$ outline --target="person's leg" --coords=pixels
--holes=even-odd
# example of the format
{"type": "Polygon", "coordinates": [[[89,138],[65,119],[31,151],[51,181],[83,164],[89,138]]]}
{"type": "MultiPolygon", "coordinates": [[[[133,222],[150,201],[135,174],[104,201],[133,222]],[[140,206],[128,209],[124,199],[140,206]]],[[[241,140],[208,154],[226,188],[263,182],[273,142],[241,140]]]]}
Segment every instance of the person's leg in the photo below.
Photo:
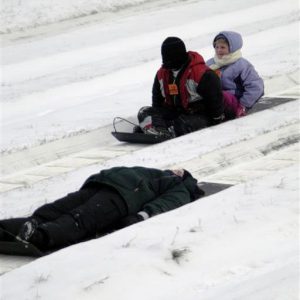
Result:
{"type": "Polygon", "coordinates": [[[68,213],[61,216],[57,219],[53,221],[41,224],[38,228],[39,230],[43,231],[48,240],[47,248],[59,248],[77,243],[89,238],[92,238],[96,236],[97,232],[101,232],[121,218],[127,215],[127,209],[124,201],[120,195],[114,190],[107,188],[102,188],[98,193],[93,195],[87,202],[68,213]]]}
{"type": "Polygon", "coordinates": [[[226,91],[223,91],[224,107],[224,111],[226,119],[228,120],[244,116],[246,114],[245,111],[244,107],[243,107],[235,96],[230,93],[226,91]]]}
{"type": "Polygon", "coordinates": [[[70,193],[64,197],[59,199],[55,201],[44,205],[35,210],[32,216],[37,219],[39,224],[41,223],[57,219],[62,215],[67,213],[71,211],[77,207],[84,204],[86,201],[99,191],[100,187],[98,186],[88,186],[88,187],[72,193],[70,193]]]}
{"type": "Polygon", "coordinates": [[[176,134],[176,136],[179,136],[184,135],[191,132],[196,131],[209,126],[209,118],[204,115],[197,114],[187,115],[183,114],[178,117],[178,118],[174,120],[174,127],[176,134]]]}
{"type": "Polygon", "coordinates": [[[163,116],[160,110],[152,107],[151,106],[147,106],[141,108],[138,113],[138,119],[140,126],[142,130],[149,129],[155,126],[165,127],[166,125],[164,121],[163,116]]]}
{"type": "Polygon", "coordinates": [[[83,189],[73,193],[71,193],[66,196],[51,203],[46,204],[37,209],[30,218],[26,219],[20,227],[17,233],[18,238],[24,241],[28,241],[38,243],[43,237],[37,229],[42,224],[54,220],[67,213],[71,211],[75,208],[81,205],[96,193],[99,191],[100,186],[90,186],[83,189]]]}
{"type": "Polygon", "coordinates": [[[175,118],[174,113],[170,112],[170,111],[163,108],[156,108],[150,107],[146,106],[148,107],[142,107],[139,112],[138,115],[139,126],[144,133],[149,134],[162,135],[168,137],[175,137],[172,131],[169,127],[170,127],[169,121],[175,118]]]}

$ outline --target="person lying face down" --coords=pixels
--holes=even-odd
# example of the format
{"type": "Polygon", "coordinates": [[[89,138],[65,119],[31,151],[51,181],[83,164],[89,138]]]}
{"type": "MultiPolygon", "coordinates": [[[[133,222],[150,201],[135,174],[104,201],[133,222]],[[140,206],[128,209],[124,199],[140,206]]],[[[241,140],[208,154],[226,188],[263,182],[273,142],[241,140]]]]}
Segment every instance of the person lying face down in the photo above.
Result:
{"type": "Polygon", "coordinates": [[[73,192],[51,203],[46,204],[36,209],[30,217],[0,220],[0,240],[11,240],[15,235],[19,239],[33,244],[40,249],[45,251],[53,249],[58,249],[122,228],[147,219],[151,217],[174,209],[191,202],[205,194],[197,185],[197,180],[185,169],[169,170],[163,170],[138,166],[132,167],[121,166],[103,170],[89,177],[78,191],[73,192]]]}

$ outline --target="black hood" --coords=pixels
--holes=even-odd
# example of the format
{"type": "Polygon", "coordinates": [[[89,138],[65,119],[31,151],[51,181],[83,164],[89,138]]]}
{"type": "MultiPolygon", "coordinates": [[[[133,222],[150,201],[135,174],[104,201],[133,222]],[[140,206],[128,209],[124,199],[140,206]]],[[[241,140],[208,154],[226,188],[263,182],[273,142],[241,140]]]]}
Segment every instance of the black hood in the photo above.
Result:
{"type": "Polygon", "coordinates": [[[197,180],[186,170],[184,170],[183,181],[184,184],[190,193],[192,200],[195,200],[201,197],[205,194],[203,190],[199,188],[197,184],[197,180]]]}

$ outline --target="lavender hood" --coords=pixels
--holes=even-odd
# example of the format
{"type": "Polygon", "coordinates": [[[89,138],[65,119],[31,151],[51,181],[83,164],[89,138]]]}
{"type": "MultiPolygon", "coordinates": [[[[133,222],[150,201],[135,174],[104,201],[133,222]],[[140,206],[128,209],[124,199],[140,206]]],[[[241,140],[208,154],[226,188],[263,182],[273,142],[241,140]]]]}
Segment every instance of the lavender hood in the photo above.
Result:
{"type": "Polygon", "coordinates": [[[214,46],[217,39],[221,38],[225,38],[227,41],[229,45],[229,52],[232,53],[242,48],[243,44],[243,40],[241,35],[239,33],[231,31],[223,31],[216,35],[215,39],[214,37],[213,46],[214,46]]]}

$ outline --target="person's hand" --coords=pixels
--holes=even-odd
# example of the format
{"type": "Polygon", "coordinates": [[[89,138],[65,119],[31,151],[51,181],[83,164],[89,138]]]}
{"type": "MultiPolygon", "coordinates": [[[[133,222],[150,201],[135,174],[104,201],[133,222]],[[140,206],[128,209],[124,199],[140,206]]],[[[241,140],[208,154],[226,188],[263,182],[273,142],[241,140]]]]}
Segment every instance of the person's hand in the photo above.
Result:
{"type": "Polygon", "coordinates": [[[216,125],[222,123],[225,119],[225,115],[223,114],[219,115],[221,116],[215,117],[214,117],[212,121],[213,125],[216,125]]]}
{"type": "Polygon", "coordinates": [[[145,219],[149,218],[149,215],[145,212],[142,211],[137,214],[133,215],[129,215],[123,218],[118,222],[118,226],[116,226],[120,229],[134,224],[145,220],[145,219]]]}

